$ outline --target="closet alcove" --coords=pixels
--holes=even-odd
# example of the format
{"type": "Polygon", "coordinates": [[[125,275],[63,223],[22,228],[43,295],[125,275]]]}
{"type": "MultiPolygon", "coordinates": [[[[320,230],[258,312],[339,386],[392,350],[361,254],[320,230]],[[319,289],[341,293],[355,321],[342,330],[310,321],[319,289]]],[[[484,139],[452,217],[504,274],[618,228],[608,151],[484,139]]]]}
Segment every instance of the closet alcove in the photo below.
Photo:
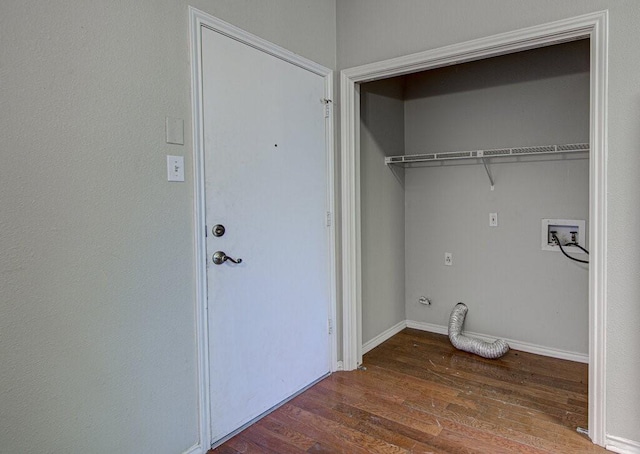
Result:
{"type": "Polygon", "coordinates": [[[363,354],[380,343],[391,329],[402,325],[445,334],[451,309],[460,301],[470,307],[464,331],[485,336],[509,340],[513,348],[576,361],[588,362],[588,265],[570,261],[560,253],[541,249],[541,222],[542,218],[586,220],[584,244],[588,246],[589,214],[589,151],[543,155],[494,157],[486,161],[494,184],[493,189],[481,159],[448,160],[417,163],[409,166],[387,165],[384,159],[393,156],[568,144],[589,143],[590,48],[586,39],[426,71],[393,78],[360,84],[360,166],[362,329],[363,354]],[[498,213],[498,226],[490,227],[490,213],[498,213]],[[445,253],[451,253],[452,265],[445,265],[445,253]],[[419,302],[423,296],[431,301],[430,305],[419,302]]]}

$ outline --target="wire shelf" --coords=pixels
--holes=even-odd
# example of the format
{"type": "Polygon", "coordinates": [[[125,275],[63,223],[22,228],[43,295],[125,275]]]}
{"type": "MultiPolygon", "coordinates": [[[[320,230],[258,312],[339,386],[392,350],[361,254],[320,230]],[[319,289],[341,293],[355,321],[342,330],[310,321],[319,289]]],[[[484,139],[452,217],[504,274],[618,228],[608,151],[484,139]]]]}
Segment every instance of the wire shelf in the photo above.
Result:
{"type": "Polygon", "coordinates": [[[576,143],[574,144],[535,146],[529,147],[503,148],[486,150],[458,151],[422,154],[391,156],[385,158],[385,165],[406,165],[415,163],[437,161],[467,159],[477,159],[497,157],[518,156],[528,155],[526,156],[549,154],[557,154],[577,152],[587,152],[590,148],[588,143],[576,143]]]}

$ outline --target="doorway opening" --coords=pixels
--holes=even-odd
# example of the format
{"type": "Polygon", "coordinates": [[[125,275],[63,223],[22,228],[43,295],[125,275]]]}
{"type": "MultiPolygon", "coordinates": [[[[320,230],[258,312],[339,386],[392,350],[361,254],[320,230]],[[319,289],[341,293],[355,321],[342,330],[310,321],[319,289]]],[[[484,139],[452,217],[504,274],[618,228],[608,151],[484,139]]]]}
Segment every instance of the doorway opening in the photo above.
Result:
{"type": "MultiPolygon", "coordinates": [[[[586,40],[590,59],[588,97],[588,210],[588,248],[591,254],[588,275],[588,301],[589,435],[593,442],[600,445],[604,443],[605,326],[606,304],[605,295],[606,275],[605,271],[606,261],[605,236],[606,220],[606,80],[607,72],[606,37],[607,13],[601,12],[565,20],[386,61],[344,70],[341,76],[342,138],[343,280],[344,334],[343,357],[345,370],[353,369],[361,362],[363,339],[363,269],[363,228],[361,187],[362,181],[361,164],[361,119],[368,113],[360,107],[369,82],[386,80],[400,76],[420,77],[417,73],[534,49],[538,49],[578,40],[586,40]]],[[[517,147],[532,145],[553,145],[539,142],[485,145],[490,148],[517,147]]],[[[432,151],[453,152],[469,149],[465,146],[460,148],[437,149],[432,151]]],[[[488,168],[486,187],[495,183],[488,168]]],[[[491,212],[486,214],[487,228],[490,221],[491,212]]],[[[423,297],[428,301],[428,295],[416,294],[416,298],[423,297]]],[[[395,177],[403,178],[400,171],[395,177]]],[[[453,254],[453,267],[457,263],[453,254]]],[[[446,256],[434,258],[446,260],[446,256]]],[[[415,132],[420,135],[419,125],[415,132]]]]}
{"type": "MultiPolygon", "coordinates": [[[[563,246],[570,242],[572,234],[586,250],[589,200],[589,39],[566,43],[360,84],[361,114],[360,160],[362,287],[362,354],[372,349],[406,321],[407,326],[445,334],[452,307],[461,300],[471,309],[464,330],[483,336],[506,339],[513,349],[588,363],[588,264],[565,259],[556,245],[541,247],[541,218],[555,221],[547,226],[561,238],[563,246]],[[566,226],[555,225],[563,219],[581,220],[566,226]]],[[[574,255],[588,256],[575,246],[564,246],[574,255]]]]}

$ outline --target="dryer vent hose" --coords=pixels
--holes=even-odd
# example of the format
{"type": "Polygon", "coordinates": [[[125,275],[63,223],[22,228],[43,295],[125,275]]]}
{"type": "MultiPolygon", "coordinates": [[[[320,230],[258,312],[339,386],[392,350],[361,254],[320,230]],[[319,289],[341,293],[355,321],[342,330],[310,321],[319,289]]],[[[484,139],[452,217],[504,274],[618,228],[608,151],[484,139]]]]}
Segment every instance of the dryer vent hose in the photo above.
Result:
{"type": "Polygon", "coordinates": [[[448,332],[449,338],[453,346],[460,350],[476,354],[485,358],[494,359],[501,357],[508,352],[509,346],[506,341],[499,339],[493,342],[486,342],[479,339],[468,337],[462,334],[462,329],[468,308],[464,303],[458,303],[454,308],[451,314],[449,323],[448,332]]]}

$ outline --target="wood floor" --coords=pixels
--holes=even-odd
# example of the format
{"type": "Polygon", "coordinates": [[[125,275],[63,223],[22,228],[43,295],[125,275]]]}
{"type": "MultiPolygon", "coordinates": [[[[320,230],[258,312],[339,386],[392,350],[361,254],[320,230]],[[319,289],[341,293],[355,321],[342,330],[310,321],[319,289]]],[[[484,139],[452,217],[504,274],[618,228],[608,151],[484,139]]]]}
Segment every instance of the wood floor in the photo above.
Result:
{"type": "Polygon", "coordinates": [[[587,427],[587,365],[544,357],[512,350],[500,360],[489,360],[455,350],[446,336],[406,329],[364,356],[365,370],[335,373],[209,453],[346,453],[350,454],[373,453],[605,453],[604,449],[593,445],[587,437],[576,432],[576,427],[587,427]]]}

